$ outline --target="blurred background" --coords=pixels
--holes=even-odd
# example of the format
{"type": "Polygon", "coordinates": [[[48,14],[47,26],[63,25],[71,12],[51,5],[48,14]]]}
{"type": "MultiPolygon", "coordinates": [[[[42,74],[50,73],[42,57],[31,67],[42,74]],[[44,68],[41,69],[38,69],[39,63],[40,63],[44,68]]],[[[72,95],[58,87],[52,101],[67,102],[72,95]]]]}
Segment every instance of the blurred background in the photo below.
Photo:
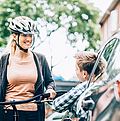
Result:
{"type": "MultiPolygon", "coordinates": [[[[110,37],[113,34],[119,29],[120,25],[120,1],[118,0],[61,0],[8,0],[0,0],[0,56],[5,53],[9,52],[9,43],[11,40],[11,35],[8,27],[10,21],[14,18],[18,16],[27,16],[33,19],[36,23],[37,27],[38,35],[35,35],[35,42],[31,50],[44,54],[46,57],[54,79],[57,85],[57,90],[69,90],[73,87],[79,83],[79,82],[75,74],[75,61],[73,57],[77,52],[85,50],[93,51],[97,52],[110,37]]],[[[47,117],[49,116],[50,110],[49,113],[46,113],[47,117]]]]}

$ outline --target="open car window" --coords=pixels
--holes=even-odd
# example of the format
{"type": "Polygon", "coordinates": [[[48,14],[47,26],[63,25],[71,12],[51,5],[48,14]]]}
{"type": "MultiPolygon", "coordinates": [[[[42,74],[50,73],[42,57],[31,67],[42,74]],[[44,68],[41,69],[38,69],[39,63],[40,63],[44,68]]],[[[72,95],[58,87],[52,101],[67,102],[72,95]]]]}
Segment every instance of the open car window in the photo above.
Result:
{"type": "Polygon", "coordinates": [[[101,79],[105,80],[103,79],[111,80],[115,78],[120,72],[120,63],[119,65],[120,61],[120,39],[118,38],[116,38],[114,39],[107,44],[102,54],[102,55],[105,59],[107,62],[106,68],[103,74],[100,75],[99,78],[97,78],[96,82],[102,75],[105,76],[101,79]]]}
{"type": "Polygon", "coordinates": [[[101,49],[98,53],[99,54],[95,64],[90,75],[90,77],[88,81],[88,86],[87,84],[86,89],[83,95],[87,95],[85,97],[88,95],[89,95],[98,90],[100,87],[105,85],[105,84],[114,82],[118,80],[120,80],[120,63],[119,65],[120,59],[120,32],[118,32],[118,33],[111,37],[101,49]],[[98,77],[94,83],[95,83],[94,85],[89,88],[90,83],[93,75],[97,66],[101,56],[102,56],[106,59],[107,63],[107,66],[104,72],[98,77]],[[97,81],[98,83],[95,82],[97,81]]]}
{"type": "Polygon", "coordinates": [[[116,39],[115,39],[109,43],[105,50],[105,51],[103,55],[104,57],[107,61],[106,73],[107,73],[109,81],[110,80],[111,80],[115,78],[120,72],[120,38],[116,39]]]}
{"type": "MultiPolygon", "coordinates": [[[[97,59],[95,64],[93,68],[89,79],[89,83],[90,83],[93,75],[97,66],[101,56],[103,56],[105,59],[107,63],[105,71],[96,79],[96,81],[101,80],[107,80],[107,82],[110,81],[116,77],[120,72],[120,63],[119,65],[120,61],[120,32],[117,33],[110,38],[104,45],[98,53],[99,54],[98,59],[97,59]]],[[[89,85],[88,86],[89,88],[89,85]]]]}

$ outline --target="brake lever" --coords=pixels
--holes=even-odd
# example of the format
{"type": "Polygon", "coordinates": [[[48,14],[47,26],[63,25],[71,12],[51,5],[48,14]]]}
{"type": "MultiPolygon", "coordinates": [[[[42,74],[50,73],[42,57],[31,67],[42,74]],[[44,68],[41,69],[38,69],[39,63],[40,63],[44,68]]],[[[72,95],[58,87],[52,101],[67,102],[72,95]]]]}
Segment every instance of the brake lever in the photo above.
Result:
{"type": "Polygon", "coordinates": [[[33,102],[36,103],[40,104],[43,97],[41,95],[40,98],[37,100],[33,102]]]}
{"type": "MultiPolygon", "coordinates": [[[[47,102],[47,100],[43,100],[44,98],[47,98],[50,97],[50,93],[46,93],[46,94],[40,96],[40,98],[38,100],[34,101],[34,103],[37,103],[39,104],[44,102],[47,102]],[[41,101],[42,100],[42,101],[41,101]]],[[[49,101],[50,102],[50,101],[49,101]]]]}

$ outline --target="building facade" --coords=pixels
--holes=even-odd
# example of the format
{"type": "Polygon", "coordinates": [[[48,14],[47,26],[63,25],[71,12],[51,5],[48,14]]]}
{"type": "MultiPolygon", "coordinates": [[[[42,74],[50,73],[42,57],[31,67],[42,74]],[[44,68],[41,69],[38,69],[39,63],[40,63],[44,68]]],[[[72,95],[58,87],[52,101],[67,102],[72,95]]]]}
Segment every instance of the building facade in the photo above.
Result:
{"type": "Polygon", "coordinates": [[[101,37],[102,45],[117,31],[120,27],[120,0],[113,0],[112,2],[104,14],[100,20],[99,24],[101,25],[101,37]]]}

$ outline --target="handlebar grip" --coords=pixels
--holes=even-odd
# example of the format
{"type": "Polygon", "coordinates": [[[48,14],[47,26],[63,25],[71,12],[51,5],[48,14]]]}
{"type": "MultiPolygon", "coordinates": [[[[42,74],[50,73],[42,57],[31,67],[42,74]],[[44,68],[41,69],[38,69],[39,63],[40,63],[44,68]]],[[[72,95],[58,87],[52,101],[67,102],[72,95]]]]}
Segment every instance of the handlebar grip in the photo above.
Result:
{"type": "Polygon", "coordinates": [[[47,94],[43,94],[43,98],[47,98],[50,97],[50,93],[45,93],[47,94]]]}

